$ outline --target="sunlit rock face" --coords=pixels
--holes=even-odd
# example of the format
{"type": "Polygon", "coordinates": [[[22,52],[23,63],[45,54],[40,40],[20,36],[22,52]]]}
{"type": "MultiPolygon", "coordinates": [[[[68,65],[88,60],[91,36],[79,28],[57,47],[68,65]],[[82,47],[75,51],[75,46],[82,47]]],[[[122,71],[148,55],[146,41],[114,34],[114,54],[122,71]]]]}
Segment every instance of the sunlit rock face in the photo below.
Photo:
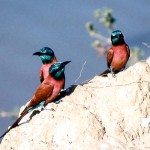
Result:
{"type": "Polygon", "coordinates": [[[49,150],[111,150],[120,150],[129,149],[134,150],[150,148],[150,107],[150,58],[145,62],[140,62],[117,74],[113,77],[110,73],[107,77],[96,76],[85,84],[72,87],[67,95],[63,97],[61,102],[57,104],[55,103],[51,103],[47,105],[46,109],[40,112],[40,108],[33,111],[24,117],[19,126],[13,129],[4,137],[0,146],[0,149],[5,150],[20,150],[24,149],[49,150]]]}

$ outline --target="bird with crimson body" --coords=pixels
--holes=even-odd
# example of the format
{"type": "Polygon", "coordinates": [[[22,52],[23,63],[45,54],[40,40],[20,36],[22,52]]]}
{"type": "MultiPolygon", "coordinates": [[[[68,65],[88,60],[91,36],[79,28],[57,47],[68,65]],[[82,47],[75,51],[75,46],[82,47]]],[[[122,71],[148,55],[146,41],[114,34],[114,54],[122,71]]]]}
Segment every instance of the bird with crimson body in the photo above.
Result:
{"type": "MultiPolygon", "coordinates": [[[[51,48],[47,47],[44,47],[40,49],[41,50],[32,54],[35,55],[39,56],[42,62],[42,65],[40,69],[40,82],[42,83],[46,78],[49,74],[49,69],[51,66],[52,65],[56,62],[57,62],[57,59],[54,52],[51,48]]],[[[41,102],[32,109],[34,109],[42,105],[43,105],[43,101],[41,102]]]]}
{"type": "Polygon", "coordinates": [[[107,56],[107,65],[109,69],[108,69],[99,75],[105,75],[110,72],[113,73],[117,73],[123,69],[124,69],[127,63],[130,56],[130,51],[129,47],[126,43],[124,39],[124,37],[121,31],[120,30],[116,30],[111,33],[111,40],[112,44],[108,51],[107,56]]]}
{"type": "Polygon", "coordinates": [[[1,138],[7,134],[11,129],[17,126],[20,121],[30,110],[37,105],[42,101],[44,101],[44,107],[49,103],[55,100],[58,96],[61,90],[64,86],[65,82],[65,75],[64,73],[65,67],[70,61],[66,61],[64,62],[57,62],[52,65],[49,69],[49,75],[47,77],[41,84],[37,89],[30,101],[22,112],[19,117],[13,124],[0,138],[1,138]]]}

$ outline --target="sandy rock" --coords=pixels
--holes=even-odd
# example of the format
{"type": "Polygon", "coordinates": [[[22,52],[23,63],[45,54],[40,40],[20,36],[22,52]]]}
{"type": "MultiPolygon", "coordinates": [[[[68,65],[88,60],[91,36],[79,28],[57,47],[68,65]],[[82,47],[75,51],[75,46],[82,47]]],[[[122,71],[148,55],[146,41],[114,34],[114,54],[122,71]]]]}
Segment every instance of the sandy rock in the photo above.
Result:
{"type": "Polygon", "coordinates": [[[25,116],[21,122],[20,126],[13,129],[4,137],[0,146],[0,149],[5,150],[25,150],[23,149],[32,150],[92,150],[123,150],[127,149],[132,150],[146,150],[150,149],[150,62],[148,58],[147,62],[140,62],[117,74],[115,78],[110,74],[106,77],[95,76],[94,78],[86,83],[70,88],[71,92],[61,99],[63,101],[57,104],[53,103],[48,104],[45,110],[39,112],[39,108],[25,116]]]}

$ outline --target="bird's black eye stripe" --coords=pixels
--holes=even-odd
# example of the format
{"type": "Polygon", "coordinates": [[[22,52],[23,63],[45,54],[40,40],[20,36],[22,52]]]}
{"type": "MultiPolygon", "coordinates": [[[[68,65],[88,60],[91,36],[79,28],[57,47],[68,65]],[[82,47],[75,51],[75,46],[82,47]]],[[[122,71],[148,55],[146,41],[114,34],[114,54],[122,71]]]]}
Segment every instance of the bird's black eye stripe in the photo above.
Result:
{"type": "Polygon", "coordinates": [[[43,53],[43,55],[48,55],[53,56],[55,54],[53,53],[45,52],[47,53],[43,53]]]}

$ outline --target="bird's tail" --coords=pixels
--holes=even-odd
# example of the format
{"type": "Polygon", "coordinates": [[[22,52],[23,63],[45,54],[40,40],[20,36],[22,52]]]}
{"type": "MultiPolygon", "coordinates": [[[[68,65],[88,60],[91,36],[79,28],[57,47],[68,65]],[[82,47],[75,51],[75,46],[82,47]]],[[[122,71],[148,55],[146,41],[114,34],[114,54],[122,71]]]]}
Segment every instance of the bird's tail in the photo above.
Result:
{"type": "Polygon", "coordinates": [[[107,70],[106,70],[99,75],[100,76],[107,76],[107,74],[111,72],[108,68],[107,70]]]}
{"type": "Polygon", "coordinates": [[[24,112],[28,111],[26,112],[28,112],[33,108],[31,107],[27,107],[27,105],[21,113],[20,116],[24,114],[24,112]]]}
{"type": "Polygon", "coordinates": [[[0,138],[4,137],[11,129],[16,127],[17,125],[18,127],[18,124],[23,117],[27,114],[29,109],[25,109],[27,110],[24,110],[20,116],[12,125],[1,137],[0,135],[0,138]]]}
{"type": "Polygon", "coordinates": [[[30,112],[35,109],[41,106],[43,106],[45,101],[41,101],[41,102],[34,106],[29,106],[31,107],[26,106],[23,111],[22,111],[20,115],[22,115],[27,109],[29,113],[30,112]]]}

